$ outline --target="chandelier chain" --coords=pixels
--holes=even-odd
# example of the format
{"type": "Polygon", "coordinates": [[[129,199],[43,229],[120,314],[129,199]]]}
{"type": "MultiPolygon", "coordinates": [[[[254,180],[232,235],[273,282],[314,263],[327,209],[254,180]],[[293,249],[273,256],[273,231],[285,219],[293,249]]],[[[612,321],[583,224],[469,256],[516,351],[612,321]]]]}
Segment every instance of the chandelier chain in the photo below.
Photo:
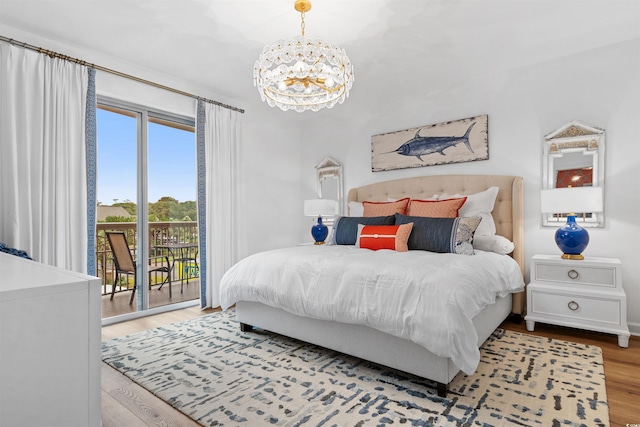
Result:
{"type": "Polygon", "coordinates": [[[305,35],[305,24],[304,17],[305,19],[305,14],[304,10],[302,11],[301,12],[301,34],[303,38],[305,35]]]}

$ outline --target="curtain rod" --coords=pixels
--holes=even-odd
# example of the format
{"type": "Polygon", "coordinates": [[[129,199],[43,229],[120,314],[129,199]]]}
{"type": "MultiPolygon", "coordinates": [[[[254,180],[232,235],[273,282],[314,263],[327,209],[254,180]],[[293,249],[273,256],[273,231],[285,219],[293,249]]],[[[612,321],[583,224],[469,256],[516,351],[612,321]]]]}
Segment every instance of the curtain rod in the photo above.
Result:
{"type": "Polygon", "coordinates": [[[242,109],[202,97],[154,82],[137,77],[104,67],[89,63],[85,61],[62,54],[49,50],[22,42],[0,35],[0,41],[2,41],[28,49],[45,54],[53,58],[58,58],[85,66],[91,67],[95,69],[126,78],[158,88],[206,102],[226,108],[238,112],[242,113],[246,112],[242,109]]]}

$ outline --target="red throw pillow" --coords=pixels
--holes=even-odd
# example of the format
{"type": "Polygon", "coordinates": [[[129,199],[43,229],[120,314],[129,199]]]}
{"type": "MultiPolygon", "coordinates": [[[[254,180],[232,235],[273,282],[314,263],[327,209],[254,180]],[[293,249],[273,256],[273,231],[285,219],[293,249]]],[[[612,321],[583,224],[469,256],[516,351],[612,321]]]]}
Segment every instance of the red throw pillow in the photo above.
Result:
{"type": "Polygon", "coordinates": [[[407,242],[413,226],[413,223],[398,225],[368,225],[358,224],[358,234],[356,242],[356,246],[373,250],[386,249],[394,250],[400,252],[404,252],[408,251],[407,242]]]}
{"type": "Polygon", "coordinates": [[[380,202],[364,201],[363,204],[364,211],[363,216],[367,217],[390,216],[396,214],[396,213],[404,215],[410,200],[409,198],[404,198],[399,200],[391,202],[380,202]]]}
{"type": "Polygon", "coordinates": [[[430,200],[411,200],[411,201],[408,207],[407,216],[413,216],[439,218],[455,218],[459,216],[459,209],[463,206],[467,199],[465,196],[461,198],[456,198],[436,201],[430,200]]]}

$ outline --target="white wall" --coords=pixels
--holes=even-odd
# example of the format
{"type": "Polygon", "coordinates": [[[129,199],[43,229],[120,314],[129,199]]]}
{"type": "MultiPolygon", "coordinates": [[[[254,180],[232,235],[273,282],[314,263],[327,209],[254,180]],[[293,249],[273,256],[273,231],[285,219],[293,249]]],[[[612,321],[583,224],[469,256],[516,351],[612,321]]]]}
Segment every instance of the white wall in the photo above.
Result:
{"type": "Polygon", "coordinates": [[[290,246],[299,243],[297,232],[303,219],[303,205],[301,198],[300,159],[302,148],[298,126],[289,122],[283,112],[278,109],[273,109],[262,103],[256,91],[256,100],[260,103],[248,108],[244,118],[244,153],[247,195],[246,200],[248,247],[249,254],[269,249],[290,246]]]}
{"type": "MultiPolygon", "coordinates": [[[[527,260],[536,253],[560,254],[553,237],[556,228],[541,227],[539,194],[541,189],[542,145],[544,136],[573,119],[606,129],[605,207],[606,227],[590,230],[591,241],[585,256],[617,257],[623,261],[623,283],[628,299],[628,319],[634,332],[640,335],[640,257],[637,247],[640,236],[640,195],[638,174],[640,164],[640,39],[585,52],[497,75],[480,78],[443,90],[433,92],[428,82],[411,93],[389,96],[384,103],[369,101],[377,95],[358,92],[356,79],[350,100],[335,109],[341,113],[305,122],[304,135],[306,142],[303,154],[303,198],[312,195],[314,188],[314,165],[329,154],[345,164],[345,187],[350,188],[370,183],[413,176],[463,173],[520,175],[524,177],[525,209],[525,253],[527,260]],[[489,117],[489,160],[457,164],[371,173],[371,135],[469,117],[487,113],[489,117]]],[[[401,69],[401,78],[412,78],[406,74],[401,69]]]]}

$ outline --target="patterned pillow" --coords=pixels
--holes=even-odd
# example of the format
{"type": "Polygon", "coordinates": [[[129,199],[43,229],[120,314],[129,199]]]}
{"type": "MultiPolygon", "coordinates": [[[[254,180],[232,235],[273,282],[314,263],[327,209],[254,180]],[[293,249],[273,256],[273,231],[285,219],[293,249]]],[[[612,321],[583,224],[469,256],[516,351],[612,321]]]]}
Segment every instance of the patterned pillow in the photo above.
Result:
{"type": "Polygon", "coordinates": [[[355,245],[357,240],[358,230],[358,224],[373,225],[394,225],[395,221],[394,216],[381,216],[379,217],[340,217],[338,221],[334,225],[334,232],[332,242],[339,245],[355,245]]]}
{"type": "Polygon", "coordinates": [[[436,201],[434,200],[420,200],[412,199],[409,204],[407,212],[407,216],[414,216],[440,218],[454,218],[459,216],[459,211],[466,201],[466,196],[461,198],[456,198],[436,201]]]}
{"type": "Polygon", "coordinates": [[[408,246],[409,250],[422,250],[441,253],[451,253],[469,255],[474,255],[472,243],[475,231],[481,221],[481,217],[436,218],[407,216],[396,214],[395,219],[396,225],[414,223],[412,232],[408,240],[408,246]]]}
{"type": "Polygon", "coordinates": [[[388,202],[377,202],[365,201],[363,202],[364,212],[364,217],[372,217],[393,215],[397,213],[404,215],[406,212],[407,206],[410,200],[409,198],[404,198],[396,201],[388,202]]]}
{"type": "Polygon", "coordinates": [[[375,250],[386,249],[394,250],[400,252],[404,252],[408,251],[407,242],[412,229],[413,223],[398,225],[386,225],[380,226],[359,224],[356,246],[363,248],[375,250]]]}

